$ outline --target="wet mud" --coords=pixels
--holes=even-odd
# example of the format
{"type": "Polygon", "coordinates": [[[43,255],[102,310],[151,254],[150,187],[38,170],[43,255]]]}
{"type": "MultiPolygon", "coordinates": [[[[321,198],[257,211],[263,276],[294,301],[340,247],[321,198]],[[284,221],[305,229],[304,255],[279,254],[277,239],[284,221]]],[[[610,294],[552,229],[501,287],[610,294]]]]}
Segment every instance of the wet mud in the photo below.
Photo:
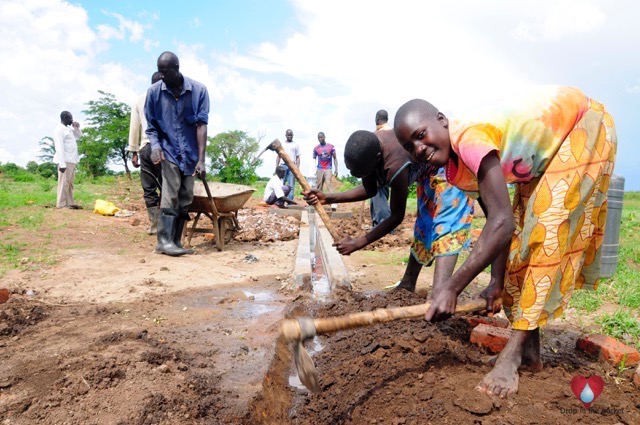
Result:
{"type": "MultiPolygon", "coordinates": [[[[262,402],[255,405],[247,423],[337,424],[565,424],[570,422],[591,424],[640,423],[640,399],[638,391],[629,380],[630,373],[623,373],[575,352],[576,333],[560,327],[548,327],[542,336],[544,371],[537,373],[521,372],[519,393],[506,399],[482,395],[474,388],[490,370],[486,353],[468,342],[470,327],[465,317],[454,317],[444,322],[433,324],[418,320],[392,322],[318,337],[318,341],[307,343],[318,371],[322,391],[315,395],[290,383],[290,375],[295,372],[288,347],[280,347],[265,380],[265,391],[261,392],[262,402]],[[604,377],[606,389],[588,412],[572,393],[569,382],[576,375],[604,377]],[[322,348],[318,353],[311,350],[318,342],[322,348]]],[[[344,294],[334,301],[317,307],[316,311],[297,311],[302,315],[314,314],[318,317],[341,315],[360,311],[417,304],[425,300],[404,290],[363,296],[344,294]]]]}

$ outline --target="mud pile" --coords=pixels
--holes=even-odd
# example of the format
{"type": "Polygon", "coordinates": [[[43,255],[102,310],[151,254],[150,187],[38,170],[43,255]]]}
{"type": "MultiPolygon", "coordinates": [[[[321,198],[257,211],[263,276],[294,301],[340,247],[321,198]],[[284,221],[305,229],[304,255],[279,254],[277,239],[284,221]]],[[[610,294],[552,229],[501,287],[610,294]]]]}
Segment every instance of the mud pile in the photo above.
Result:
{"type": "MultiPolygon", "coordinates": [[[[470,329],[465,318],[459,317],[434,325],[420,320],[388,323],[319,337],[323,349],[313,357],[323,391],[316,395],[300,389],[295,390],[288,418],[277,418],[281,423],[308,424],[457,424],[588,423],[592,424],[617,423],[635,424],[640,422],[638,391],[625,377],[606,365],[597,363],[575,352],[575,340],[578,335],[564,330],[549,328],[543,335],[545,369],[537,374],[521,372],[519,393],[508,399],[488,397],[477,392],[474,388],[490,370],[485,353],[468,343],[470,329]],[[588,413],[570,390],[570,381],[576,375],[598,375],[606,380],[605,390],[588,413]]],[[[418,304],[424,300],[412,294],[402,291],[370,296],[344,297],[321,308],[317,316],[332,316],[379,308],[418,304]]]]}
{"type": "Polygon", "coordinates": [[[264,242],[285,241],[297,238],[299,229],[299,219],[293,216],[281,216],[269,213],[264,209],[241,209],[238,213],[238,220],[241,230],[234,235],[234,239],[244,242],[264,242]]]}

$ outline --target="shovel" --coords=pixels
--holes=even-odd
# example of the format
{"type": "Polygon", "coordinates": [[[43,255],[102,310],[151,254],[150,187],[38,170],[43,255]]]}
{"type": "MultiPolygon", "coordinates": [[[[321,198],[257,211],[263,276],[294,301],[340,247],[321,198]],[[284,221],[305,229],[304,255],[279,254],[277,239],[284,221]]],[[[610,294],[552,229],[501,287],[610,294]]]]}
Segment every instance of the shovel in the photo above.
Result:
{"type": "MultiPolygon", "coordinates": [[[[304,317],[284,320],[280,325],[280,337],[284,342],[294,342],[294,360],[300,380],[310,391],[317,392],[321,390],[318,380],[317,371],[311,357],[304,348],[303,342],[320,334],[361,327],[392,321],[419,318],[424,316],[432,303],[428,302],[420,305],[382,309],[356,313],[340,316],[314,319],[309,317],[304,317]]],[[[468,303],[456,306],[455,313],[467,313],[480,311],[486,309],[486,300],[479,298],[468,303]]]]}

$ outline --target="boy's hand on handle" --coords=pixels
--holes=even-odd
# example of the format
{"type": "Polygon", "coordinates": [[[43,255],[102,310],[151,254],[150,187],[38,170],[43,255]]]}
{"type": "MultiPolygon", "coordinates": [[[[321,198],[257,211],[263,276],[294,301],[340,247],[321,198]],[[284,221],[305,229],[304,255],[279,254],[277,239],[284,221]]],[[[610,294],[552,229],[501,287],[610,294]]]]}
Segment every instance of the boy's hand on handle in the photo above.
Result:
{"type": "Polygon", "coordinates": [[[427,312],[425,315],[425,320],[430,321],[437,321],[446,320],[454,314],[456,308],[458,295],[454,289],[444,288],[435,295],[427,312]]]}
{"type": "Polygon", "coordinates": [[[501,303],[496,301],[500,299],[502,295],[503,289],[503,283],[498,283],[492,278],[489,284],[478,296],[486,300],[486,306],[487,312],[491,314],[497,312],[501,309],[501,303]]]}
{"type": "Polygon", "coordinates": [[[326,202],[326,198],[325,194],[321,191],[316,189],[310,189],[310,190],[302,192],[303,198],[309,205],[314,205],[318,203],[323,206],[326,202]]]}
{"type": "Polygon", "coordinates": [[[353,239],[349,236],[345,236],[344,238],[337,242],[333,244],[341,255],[349,255],[354,252],[360,249],[364,246],[360,242],[361,238],[353,239]]]}

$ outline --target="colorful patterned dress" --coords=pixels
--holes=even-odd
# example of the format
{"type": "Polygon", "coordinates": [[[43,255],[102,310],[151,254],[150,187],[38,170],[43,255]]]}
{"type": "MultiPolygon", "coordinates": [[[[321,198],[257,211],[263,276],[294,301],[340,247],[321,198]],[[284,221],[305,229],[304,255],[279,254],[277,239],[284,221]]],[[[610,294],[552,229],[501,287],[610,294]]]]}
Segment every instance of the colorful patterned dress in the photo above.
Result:
{"type": "Polygon", "coordinates": [[[450,121],[451,148],[460,157],[457,165],[451,159],[446,166],[447,181],[466,191],[478,191],[477,173],[482,159],[491,152],[497,151],[507,184],[516,183],[513,207],[516,229],[511,241],[503,297],[503,304],[515,330],[532,330],[543,324],[551,317],[560,317],[575,288],[595,289],[599,278],[601,248],[607,209],[607,192],[614,165],[617,140],[613,119],[603,106],[577,89],[566,87],[546,87],[540,89],[518,107],[507,109],[486,120],[466,123],[450,121]]]}
{"type": "Polygon", "coordinates": [[[469,249],[471,240],[470,233],[470,228],[473,217],[473,205],[474,201],[454,186],[447,183],[444,168],[441,168],[436,175],[429,176],[424,174],[417,179],[416,186],[418,205],[417,216],[414,228],[414,239],[411,246],[411,253],[417,261],[425,266],[430,266],[436,256],[458,255],[462,249],[469,249]]]}

